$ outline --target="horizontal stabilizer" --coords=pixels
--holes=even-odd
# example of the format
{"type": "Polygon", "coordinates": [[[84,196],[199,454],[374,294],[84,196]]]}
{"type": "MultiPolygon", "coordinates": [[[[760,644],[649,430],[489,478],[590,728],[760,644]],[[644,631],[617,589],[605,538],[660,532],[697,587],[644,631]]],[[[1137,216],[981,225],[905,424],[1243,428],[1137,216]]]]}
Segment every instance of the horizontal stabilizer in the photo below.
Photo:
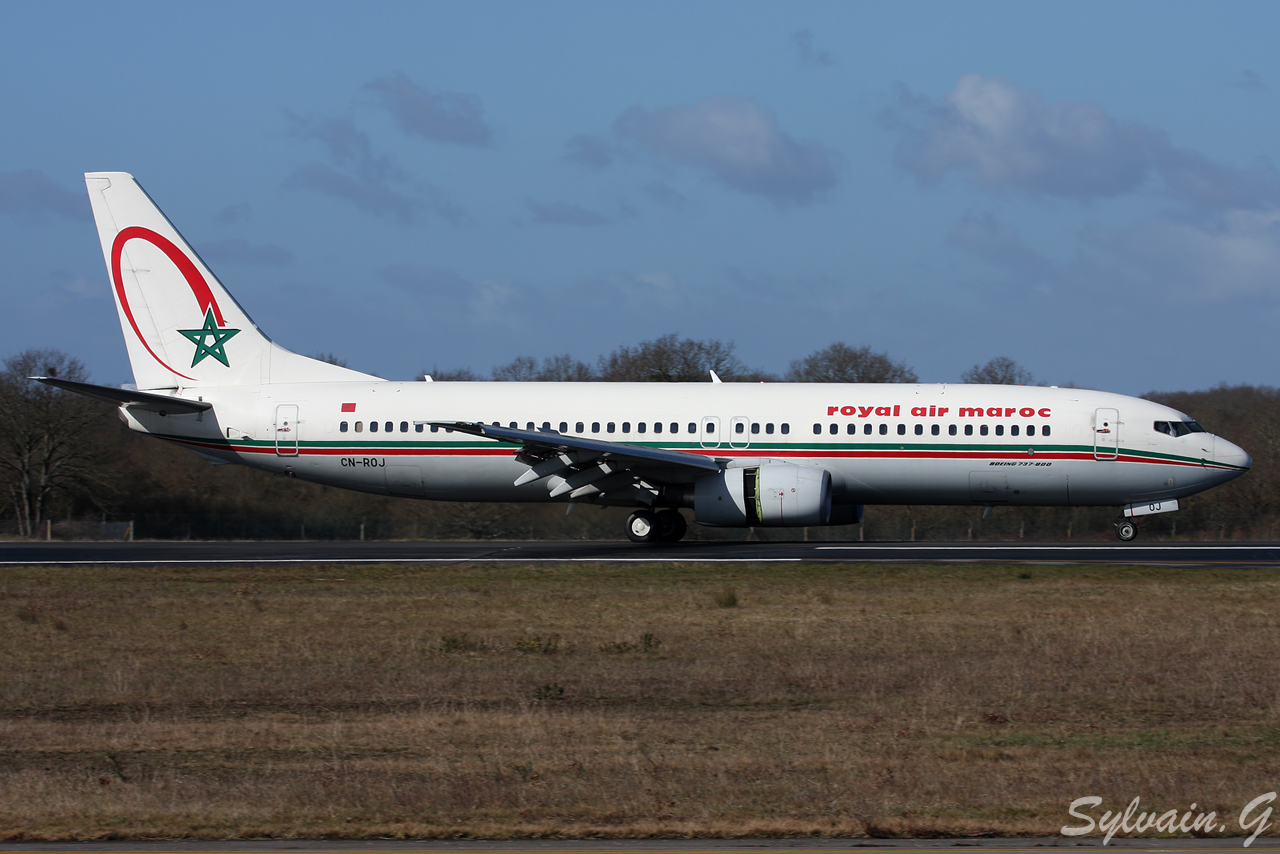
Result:
{"type": "Polygon", "coordinates": [[[159,394],[47,377],[30,377],[45,384],[119,405],[124,405],[157,412],[163,415],[198,413],[212,408],[211,402],[195,401],[159,394]]]}

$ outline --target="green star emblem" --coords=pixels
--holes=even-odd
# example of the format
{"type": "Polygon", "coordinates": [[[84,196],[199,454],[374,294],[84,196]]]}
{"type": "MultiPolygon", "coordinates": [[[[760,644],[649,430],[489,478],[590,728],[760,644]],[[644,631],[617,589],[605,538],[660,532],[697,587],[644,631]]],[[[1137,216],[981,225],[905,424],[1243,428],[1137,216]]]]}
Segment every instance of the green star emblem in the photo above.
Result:
{"type": "Polygon", "coordinates": [[[207,310],[203,327],[195,330],[177,330],[185,337],[192,341],[196,347],[191,367],[195,367],[205,358],[211,356],[229,368],[229,364],[224,344],[241,330],[237,329],[221,329],[217,325],[211,305],[207,310]]]}

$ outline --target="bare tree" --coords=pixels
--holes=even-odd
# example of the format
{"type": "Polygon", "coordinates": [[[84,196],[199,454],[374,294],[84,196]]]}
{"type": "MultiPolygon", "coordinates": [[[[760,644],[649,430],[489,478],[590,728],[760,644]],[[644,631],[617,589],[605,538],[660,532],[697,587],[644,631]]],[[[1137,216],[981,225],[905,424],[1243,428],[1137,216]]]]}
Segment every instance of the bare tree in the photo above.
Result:
{"type": "Polygon", "coordinates": [[[725,381],[747,381],[767,378],[760,373],[749,371],[733,353],[735,344],[712,339],[704,340],[680,339],[673,333],[631,347],[623,345],[599,360],[599,379],[607,381],[666,382],[700,382],[708,380],[710,370],[725,381]]]}
{"type": "Polygon", "coordinates": [[[961,382],[981,384],[1029,385],[1034,384],[1034,378],[1030,371],[1022,367],[1008,357],[1000,356],[992,359],[984,365],[975,365],[961,375],[961,382]]]}
{"type": "Polygon", "coordinates": [[[873,351],[867,346],[853,348],[843,343],[837,342],[802,359],[793,361],[786,375],[786,380],[792,382],[886,383],[919,381],[916,373],[904,363],[893,361],[887,354],[873,351]]]}
{"type": "Polygon", "coordinates": [[[583,382],[596,379],[594,372],[588,364],[572,358],[568,353],[556,356],[544,358],[540,366],[535,358],[527,356],[518,357],[510,363],[493,369],[493,377],[494,381],[543,382],[583,382]]]}
{"type": "Polygon", "coordinates": [[[6,360],[0,375],[0,470],[21,534],[31,536],[47,517],[52,500],[58,494],[86,498],[97,505],[108,484],[104,446],[105,406],[99,402],[28,380],[29,376],[47,376],[79,381],[87,380],[87,372],[81,362],[59,351],[30,349],[6,360]]]}

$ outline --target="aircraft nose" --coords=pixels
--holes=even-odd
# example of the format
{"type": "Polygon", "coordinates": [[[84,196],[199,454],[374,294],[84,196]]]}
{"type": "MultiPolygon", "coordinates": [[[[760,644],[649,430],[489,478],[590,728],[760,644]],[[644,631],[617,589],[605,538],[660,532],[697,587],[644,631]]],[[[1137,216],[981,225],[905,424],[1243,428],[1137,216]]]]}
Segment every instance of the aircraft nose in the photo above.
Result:
{"type": "Polygon", "coordinates": [[[1215,437],[1214,456],[1217,462],[1237,469],[1242,472],[1251,468],[1253,464],[1251,456],[1244,450],[1238,446],[1219,437],[1215,437]]]}

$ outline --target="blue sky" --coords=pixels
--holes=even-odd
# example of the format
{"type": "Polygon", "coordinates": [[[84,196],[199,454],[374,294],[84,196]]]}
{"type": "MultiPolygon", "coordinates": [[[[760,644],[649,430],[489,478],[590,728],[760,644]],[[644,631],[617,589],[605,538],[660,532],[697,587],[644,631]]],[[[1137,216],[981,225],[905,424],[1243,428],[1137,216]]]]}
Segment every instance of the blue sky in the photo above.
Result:
{"type": "Polygon", "coordinates": [[[3,357],[29,347],[57,347],[83,360],[100,383],[131,380],[81,175],[98,169],[132,172],[265,331],[290,350],[337,353],[353,367],[396,379],[466,365],[481,374],[520,355],[595,357],[667,333],[732,341],[748,366],[775,372],[835,340],[885,351],[929,381],[954,381],[969,366],[1009,355],[1041,380],[1136,393],[1238,383],[1275,384],[1280,287],[1280,61],[1274,48],[1280,5],[1272,3],[533,3],[61,3],[7,4],[0,39],[0,244],[3,357]]]}

